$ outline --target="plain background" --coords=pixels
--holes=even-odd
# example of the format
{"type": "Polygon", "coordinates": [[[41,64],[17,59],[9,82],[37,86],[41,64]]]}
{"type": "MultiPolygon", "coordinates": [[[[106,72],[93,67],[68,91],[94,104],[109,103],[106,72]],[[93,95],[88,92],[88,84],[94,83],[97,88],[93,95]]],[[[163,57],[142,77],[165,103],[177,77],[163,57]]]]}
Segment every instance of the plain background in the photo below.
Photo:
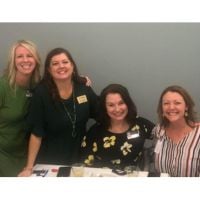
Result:
{"type": "Polygon", "coordinates": [[[28,39],[34,42],[38,47],[43,62],[48,51],[56,47],[64,47],[70,51],[79,69],[80,74],[89,76],[92,81],[92,86],[98,95],[105,86],[111,83],[120,83],[127,87],[138,108],[138,114],[157,123],[157,116],[156,111],[159,97],[163,89],[170,85],[178,84],[188,90],[196,104],[196,110],[200,112],[200,91],[199,87],[200,65],[200,23],[0,23],[0,69],[2,69],[7,65],[8,52],[12,44],[19,39],[28,39]]]}

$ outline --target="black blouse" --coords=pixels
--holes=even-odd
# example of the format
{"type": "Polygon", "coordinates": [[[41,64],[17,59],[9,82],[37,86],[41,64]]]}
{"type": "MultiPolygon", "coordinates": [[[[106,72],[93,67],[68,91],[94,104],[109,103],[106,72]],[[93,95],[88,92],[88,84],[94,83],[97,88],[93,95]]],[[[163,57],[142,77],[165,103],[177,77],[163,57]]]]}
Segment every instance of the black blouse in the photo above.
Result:
{"type": "Polygon", "coordinates": [[[81,146],[81,161],[85,163],[87,166],[100,167],[119,168],[123,168],[130,165],[138,165],[143,156],[143,146],[146,139],[150,139],[152,130],[154,126],[154,124],[148,120],[137,116],[135,124],[130,126],[129,130],[123,133],[119,134],[113,133],[109,131],[104,129],[101,125],[97,124],[93,125],[88,132],[86,136],[84,136],[81,146]]]}
{"type": "Polygon", "coordinates": [[[30,131],[37,136],[43,138],[39,153],[37,158],[37,162],[41,163],[58,164],[68,164],[72,162],[77,162],[77,155],[80,148],[80,144],[83,138],[86,133],[86,124],[89,118],[94,118],[95,114],[96,106],[98,97],[93,91],[91,87],[76,83],[74,86],[74,94],[68,99],[61,102],[55,102],[52,98],[47,88],[44,84],[39,85],[34,94],[30,108],[30,113],[28,117],[28,121],[30,125],[30,131]],[[66,108],[72,118],[74,118],[74,105],[75,107],[76,122],[75,125],[75,133],[73,133],[73,125],[66,111],[66,108]]]}

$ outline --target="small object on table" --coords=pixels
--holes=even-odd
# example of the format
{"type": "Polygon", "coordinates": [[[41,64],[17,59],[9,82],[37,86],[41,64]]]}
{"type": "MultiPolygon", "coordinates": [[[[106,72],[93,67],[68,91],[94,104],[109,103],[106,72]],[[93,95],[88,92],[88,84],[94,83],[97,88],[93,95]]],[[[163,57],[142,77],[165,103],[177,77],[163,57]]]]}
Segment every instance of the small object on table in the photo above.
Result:
{"type": "Polygon", "coordinates": [[[57,175],[57,177],[69,177],[70,176],[71,168],[72,167],[59,167],[57,175]]]}
{"type": "Polygon", "coordinates": [[[43,169],[41,170],[33,170],[33,174],[35,174],[37,176],[45,177],[47,175],[48,171],[48,170],[43,169]]]}

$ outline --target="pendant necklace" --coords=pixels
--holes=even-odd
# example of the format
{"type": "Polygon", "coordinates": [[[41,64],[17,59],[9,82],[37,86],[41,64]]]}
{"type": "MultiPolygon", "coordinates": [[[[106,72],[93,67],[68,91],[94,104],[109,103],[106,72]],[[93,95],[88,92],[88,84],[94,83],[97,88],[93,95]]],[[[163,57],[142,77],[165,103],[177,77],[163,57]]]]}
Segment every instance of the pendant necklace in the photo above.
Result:
{"type": "Polygon", "coordinates": [[[28,98],[32,97],[32,93],[30,89],[27,89],[26,92],[26,97],[28,98]]]}
{"type": "Polygon", "coordinates": [[[76,120],[76,112],[75,97],[75,93],[73,89],[73,112],[71,115],[64,103],[63,101],[62,103],[64,108],[65,114],[70,120],[70,121],[72,125],[72,137],[76,137],[77,134],[75,130],[76,120]]]}

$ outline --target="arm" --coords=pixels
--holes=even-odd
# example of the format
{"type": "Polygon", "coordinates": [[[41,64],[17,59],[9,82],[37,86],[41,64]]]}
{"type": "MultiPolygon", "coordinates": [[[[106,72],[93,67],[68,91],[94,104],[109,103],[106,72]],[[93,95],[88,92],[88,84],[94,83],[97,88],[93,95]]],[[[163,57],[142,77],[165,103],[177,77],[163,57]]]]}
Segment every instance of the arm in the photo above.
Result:
{"type": "Polygon", "coordinates": [[[31,134],[29,144],[28,152],[28,156],[26,166],[18,175],[19,177],[23,177],[30,176],[32,173],[32,171],[36,158],[41,145],[41,142],[42,138],[40,137],[38,137],[33,134],[31,134]]]}
{"type": "Polygon", "coordinates": [[[152,130],[154,129],[155,125],[155,124],[147,119],[142,117],[138,117],[137,119],[140,126],[142,130],[141,129],[141,134],[144,139],[143,152],[143,158],[141,160],[140,164],[139,164],[141,169],[147,171],[149,171],[151,167],[153,159],[153,155],[154,143],[153,139],[152,130]]]}
{"type": "Polygon", "coordinates": [[[30,176],[32,173],[32,169],[34,165],[37,155],[41,145],[42,137],[44,136],[45,132],[43,127],[44,125],[44,109],[43,98],[42,93],[43,95],[44,91],[43,89],[42,91],[40,87],[38,90],[36,90],[32,98],[29,110],[29,113],[26,120],[27,124],[27,133],[31,133],[29,141],[28,154],[27,162],[25,167],[22,171],[22,172],[17,175],[20,176],[30,176]]]}
{"type": "Polygon", "coordinates": [[[89,130],[85,136],[84,137],[81,144],[80,153],[80,162],[85,164],[87,166],[92,166],[94,164],[95,158],[95,154],[97,149],[95,148],[98,148],[94,146],[95,138],[95,134],[93,133],[97,133],[97,132],[96,128],[97,124],[94,124],[89,130]]]}
{"type": "Polygon", "coordinates": [[[99,100],[99,96],[95,93],[91,87],[90,86],[88,92],[90,107],[90,118],[91,118],[97,121],[98,119],[98,112],[99,100]]]}

